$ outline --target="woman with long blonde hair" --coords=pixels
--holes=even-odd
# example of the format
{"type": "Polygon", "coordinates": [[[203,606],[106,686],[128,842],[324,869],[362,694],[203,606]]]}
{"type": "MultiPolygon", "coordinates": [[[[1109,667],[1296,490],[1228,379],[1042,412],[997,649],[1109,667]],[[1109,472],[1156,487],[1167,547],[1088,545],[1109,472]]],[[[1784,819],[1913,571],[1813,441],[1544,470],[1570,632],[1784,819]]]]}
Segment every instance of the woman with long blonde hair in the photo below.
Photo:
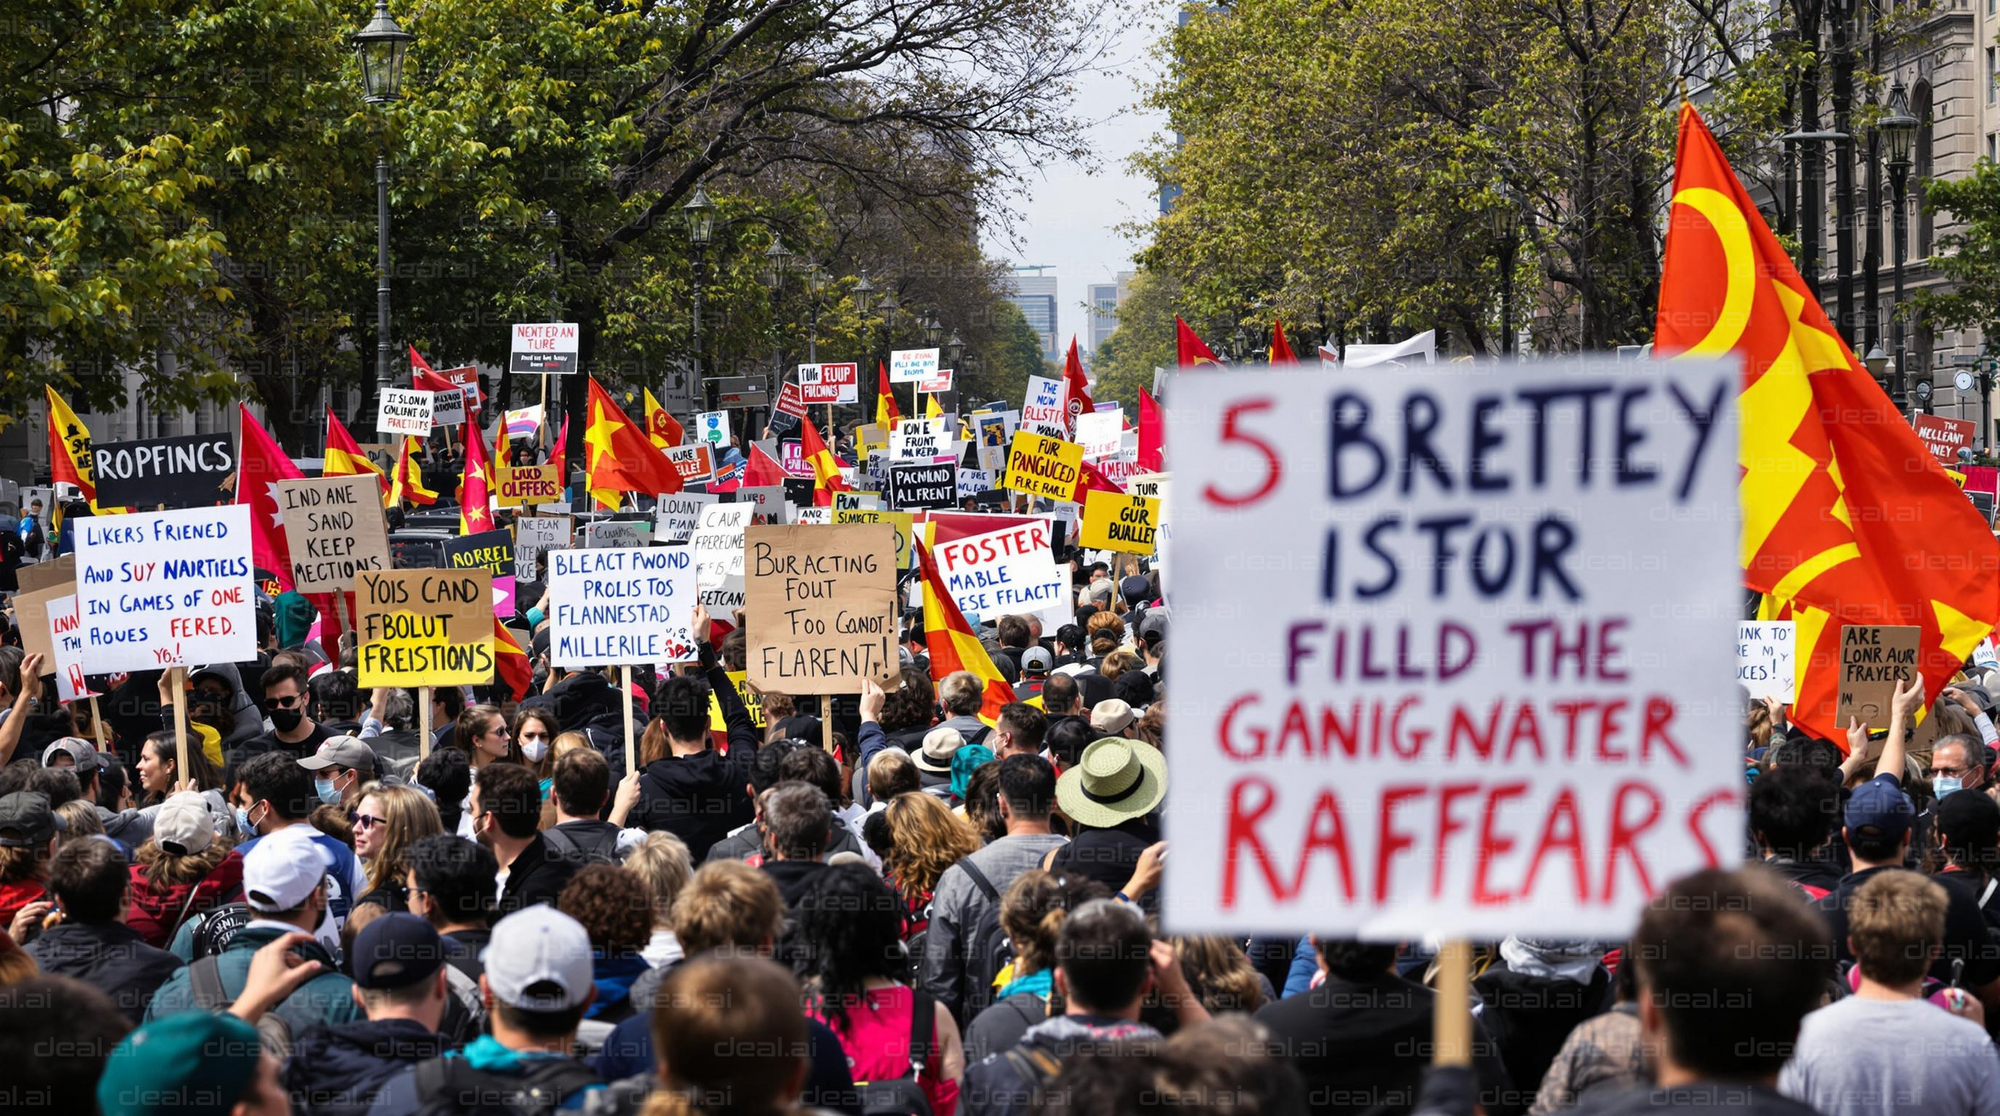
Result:
{"type": "Polygon", "coordinates": [[[355,901],[355,906],[372,903],[392,912],[408,910],[403,852],[420,839],[444,832],[439,812],[429,797],[411,786],[373,781],[363,787],[354,818],[355,853],[363,861],[369,890],[355,901]]]}
{"type": "Polygon", "coordinates": [[[983,847],[980,837],[969,822],[954,814],[938,796],[917,793],[900,795],[890,801],[884,811],[891,838],[891,849],[884,857],[884,878],[897,889],[907,908],[906,939],[927,928],[930,904],[939,879],[951,865],[983,847]]]}
{"type": "Polygon", "coordinates": [[[166,949],[179,926],[213,907],[236,901],[241,892],[243,856],[226,838],[201,792],[179,792],[167,798],[154,818],[154,835],[140,846],[130,871],[130,891],[126,921],[150,946],[166,949]]]}

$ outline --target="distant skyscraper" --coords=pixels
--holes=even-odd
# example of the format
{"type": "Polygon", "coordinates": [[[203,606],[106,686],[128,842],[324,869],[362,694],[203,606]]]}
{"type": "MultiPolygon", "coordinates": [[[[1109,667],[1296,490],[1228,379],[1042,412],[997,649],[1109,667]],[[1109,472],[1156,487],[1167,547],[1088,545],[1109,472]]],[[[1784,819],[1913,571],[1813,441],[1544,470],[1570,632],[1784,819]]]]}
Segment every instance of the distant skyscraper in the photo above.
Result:
{"type": "Polygon", "coordinates": [[[1058,340],[1058,277],[1043,274],[1042,266],[1024,265],[1016,267],[1016,275],[1002,281],[1008,285],[1007,298],[1021,310],[1028,323],[1040,340],[1045,359],[1058,362],[1064,355],[1058,340]],[[1022,274],[1030,270],[1035,274],[1022,274]]]}
{"type": "Polygon", "coordinates": [[[1134,271],[1118,272],[1115,282],[1089,284],[1088,291],[1090,313],[1088,325],[1088,339],[1089,353],[1094,354],[1117,327],[1117,311],[1127,294],[1134,271]]]}

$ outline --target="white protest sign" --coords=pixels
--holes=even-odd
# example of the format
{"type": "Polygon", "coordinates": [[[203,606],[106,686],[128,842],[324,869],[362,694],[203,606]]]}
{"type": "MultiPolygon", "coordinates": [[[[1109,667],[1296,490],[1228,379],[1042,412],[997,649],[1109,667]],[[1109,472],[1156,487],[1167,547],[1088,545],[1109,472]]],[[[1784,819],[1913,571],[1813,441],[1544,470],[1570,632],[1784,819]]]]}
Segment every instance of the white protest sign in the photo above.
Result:
{"type": "Polygon", "coordinates": [[[677,544],[687,542],[697,528],[701,511],[706,507],[718,502],[719,498],[713,494],[684,492],[676,494],[661,494],[656,502],[653,541],[657,544],[677,544]]]}
{"type": "Polygon", "coordinates": [[[532,581],[536,579],[538,555],[543,552],[569,547],[572,537],[572,521],[566,516],[520,516],[515,520],[516,574],[518,581],[532,581]]]}
{"type": "Polygon", "coordinates": [[[51,631],[58,700],[67,702],[83,699],[94,695],[87,683],[84,662],[84,642],[76,595],[71,594],[51,599],[47,610],[51,631]]]}
{"type": "Polygon", "coordinates": [[[377,429],[380,435],[386,437],[412,436],[424,438],[430,434],[433,424],[434,392],[395,388],[383,388],[379,395],[377,429]]]}
{"type": "Polygon", "coordinates": [[[689,546],[657,546],[632,548],[564,550],[550,553],[550,662],[557,667],[579,668],[616,664],[688,662],[697,656],[691,625],[697,596],[694,556],[689,546]]]}
{"type": "Polygon", "coordinates": [[[730,436],[730,429],[727,411],[698,412],[694,417],[694,440],[718,448],[728,445],[730,436]]]}
{"type": "Polygon", "coordinates": [[[858,398],[858,365],[854,363],[799,364],[799,379],[803,401],[809,404],[854,404],[858,398]]]}
{"type": "Polygon", "coordinates": [[[890,433],[890,455],[893,459],[929,461],[952,453],[955,440],[944,417],[917,419],[905,419],[890,433]]]}
{"type": "Polygon", "coordinates": [[[668,447],[661,451],[672,464],[684,485],[707,484],[713,480],[714,465],[714,453],[710,445],[703,443],[668,447]]]}
{"type": "Polygon", "coordinates": [[[1017,428],[1050,437],[1067,440],[1069,436],[1067,424],[1066,397],[1066,384],[1062,380],[1036,376],[1030,376],[1017,428]]]}
{"type": "Polygon", "coordinates": [[[1093,461],[1114,456],[1120,451],[1122,413],[1116,410],[1088,412],[1078,415],[1076,420],[1075,441],[1084,447],[1084,459],[1093,461]]]}
{"type": "Polygon", "coordinates": [[[938,369],[934,374],[918,381],[915,391],[920,394],[932,394],[945,393],[952,390],[954,369],[938,369]]]}
{"type": "Polygon", "coordinates": [[[1743,826],[1742,718],[1722,616],[1740,607],[1736,400],[1741,372],[1732,361],[1615,361],[1605,356],[1576,361],[1405,367],[1395,378],[1347,379],[1280,371],[1178,376],[1167,442],[1175,447],[1175,600],[1176,673],[1202,683],[1177,695],[1166,751],[1175,757],[1164,817],[1171,842],[1161,921],[1178,933],[1324,934],[1387,941],[1426,936],[1494,938],[1512,934],[1622,940],[1648,902],[1676,876],[1741,859],[1743,826]]]}
{"type": "Polygon", "coordinates": [[[889,369],[891,383],[913,383],[935,376],[939,365],[939,348],[892,351],[889,369]]]}
{"type": "Polygon", "coordinates": [[[829,506],[810,506],[796,507],[788,506],[788,523],[794,525],[831,525],[833,509],[829,506]]]}
{"type": "Polygon", "coordinates": [[[1009,411],[990,414],[970,415],[978,467],[996,474],[1004,470],[1007,453],[1020,418],[1018,412],[1009,411]]]}
{"type": "Polygon", "coordinates": [[[1073,620],[1068,571],[1054,562],[1051,525],[1047,519],[1032,516],[1000,530],[936,544],[932,550],[948,592],[963,611],[991,621],[1008,614],[1039,615],[1047,632],[1073,620]]]}
{"type": "Polygon", "coordinates": [[[1753,699],[1771,698],[1788,705],[1794,702],[1797,671],[1796,662],[1796,621],[1739,621],[1737,644],[1737,680],[1746,688],[1753,699]]]}
{"type": "Polygon", "coordinates": [[[257,650],[249,504],[235,504],[164,512],[75,518],[78,609],[82,623],[83,660],[90,674],[253,659],[257,650]]]}
{"type": "Polygon", "coordinates": [[[589,523],[585,527],[583,547],[596,549],[642,546],[648,542],[648,525],[642,522],[629,520],[601,520],[589,523]]]}
{"type": "Polygon", "coordinates": [[[995,473],[980,469],[970,469],[962,467],[956,473],[957,485],[956,489],[957,495],[961,500],[997,488],[997,477],[995,473]]]}
{"type": "Polygon", "coordinates": [[[738,503],[750,505],[756,514],[772,517],[770,521],[775,522],[786,503],[783,484],[777,485],[744,486],[738,488],[735,493],[738,503]]]}
{"type": "Polygon", "coordinates": [[[712,614],[727,619],[729,609],[742,607],[744,599],[744,533],[758,507],[754,503],[714,504],[701,509],[697,527],[690,541],[697,569],[697,587],[701,603],[708,606],[712,614]]]}
{"type": "Polygon", "coordinates": [[[570,374],[577,370],[580,333],[577,323],[513,323],[511,334],[509,371],[516,374],[570,374]]]}

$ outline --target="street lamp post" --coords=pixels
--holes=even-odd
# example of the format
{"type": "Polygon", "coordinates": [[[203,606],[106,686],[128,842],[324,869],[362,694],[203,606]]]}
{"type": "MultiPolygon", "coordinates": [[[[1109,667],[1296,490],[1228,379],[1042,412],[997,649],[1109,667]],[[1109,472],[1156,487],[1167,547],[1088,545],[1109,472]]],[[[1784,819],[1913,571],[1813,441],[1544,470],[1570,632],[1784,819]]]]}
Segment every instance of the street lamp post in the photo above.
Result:
{"type": "Polygon", "coordinates": [[[1893,399],[1900,413],[1908,415],[1907,386],[1909,357],[1905,350],[1904,291],[1904,263],[1907,227],[1906,194],[1911,152],[1919,122],[1910,112],[1904,87],[1899,79],[1892,87],[1886,114],[1878,120],[1877,127],[1885,143],[1886,160],[1892,186],[1892,340],[1895,356],[1893,399]]]}
{"type": "Polygon", "coordinates": [[[817,317],[820,300],[829,286],[830,276],[816,261],[807,260],[803,276],[809,299],[808,363],[817,363],[817,317]]]}
{"type": "MultiPolygon", "coordinates": [[[[399,99],[404,58],[414,36],[400,28],[388,12],[386,0],[377,0],[370,23],[350,38],[362,68],[366,103],[387,104],[399,99]]],[[[388,161],[385,150],[377,155],[376,178],[378,211],[377,364],[377,392],[393,386],[393,347],[390,338],[391,293],[390,289],[388,161]]]]}
{"type": "Polygon", "coordinates": [[[704,408],[712,404],[703,370],[701,335],[703,312],[703,268],[705,252],[712,238],[714,225],[714,207],[701,186],[697,185],[694,195],[681,207],[687,224],[690,243],[694,251],[692,326],[694,377],[701,390],[704,408]]]}
{"type": "Polygon", "coordinates": [[[1512,286],[1516,247],[1514,207],[1507,182],[1503,179],[1496,183],[1495,189],[1502,202],[1500,206],[1488,210],[1489,221],[1498,246],[1501,284],[1501,355],[1512,355],[1515,347],[1512,325],[1512,286]]]}
{"type": "Polygon", "coordinates": [[[963,395],[965,379],[969,372],[962,364],[965,353],[965,345],[959,334],[954,330],[943,344],[943,359],[955,370],[952,393],[954,400],[954,411],[956,411],[958,399],[963,395]]]}

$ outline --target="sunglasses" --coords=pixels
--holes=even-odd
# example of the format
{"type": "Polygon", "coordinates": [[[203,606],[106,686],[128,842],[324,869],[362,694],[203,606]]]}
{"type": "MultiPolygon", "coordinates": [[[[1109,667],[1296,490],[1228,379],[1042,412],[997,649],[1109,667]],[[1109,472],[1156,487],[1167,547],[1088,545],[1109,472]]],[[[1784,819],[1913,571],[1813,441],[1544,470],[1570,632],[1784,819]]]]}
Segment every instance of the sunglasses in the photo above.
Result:
{"type": "Polygon", "coordinates": [[[362,814],[356,814],[353,825],[356,830],[366,830],[386,825],[386,818],[362,814]]]}
{"type": "Polygon", "coordinates": [[[302,703],[303,695],[293,695],[286,697],[267,697],[267,703],[273,707],[281,709],[291,709],[302,703]]]}

